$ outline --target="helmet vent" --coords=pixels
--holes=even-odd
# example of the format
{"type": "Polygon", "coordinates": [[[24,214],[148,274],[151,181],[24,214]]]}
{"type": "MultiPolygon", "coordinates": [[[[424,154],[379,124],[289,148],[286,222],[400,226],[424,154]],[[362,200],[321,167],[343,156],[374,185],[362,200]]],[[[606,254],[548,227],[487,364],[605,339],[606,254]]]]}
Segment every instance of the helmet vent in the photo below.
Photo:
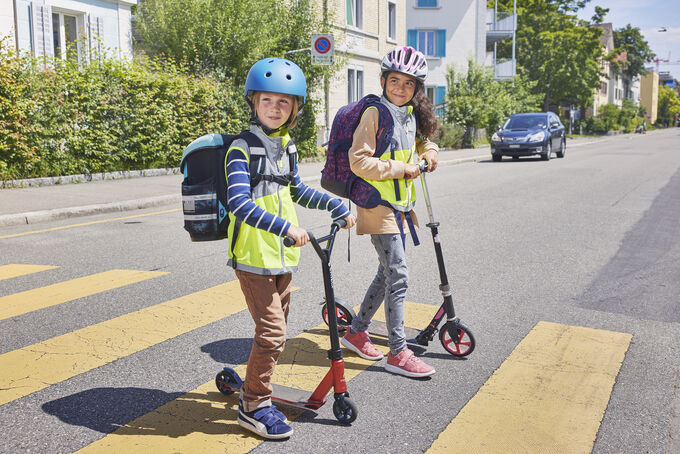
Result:
{"type": "Polygon", "coordinates": [[[267,72],[265,75],[265,77],[271,77],[272,73],[271,72],[267,72]]]}
{"type": "Polygon", "coordinates": [[[291,80],[292,78],[290,74],[287,74],[286,77],[287,80],[291,80]]]}

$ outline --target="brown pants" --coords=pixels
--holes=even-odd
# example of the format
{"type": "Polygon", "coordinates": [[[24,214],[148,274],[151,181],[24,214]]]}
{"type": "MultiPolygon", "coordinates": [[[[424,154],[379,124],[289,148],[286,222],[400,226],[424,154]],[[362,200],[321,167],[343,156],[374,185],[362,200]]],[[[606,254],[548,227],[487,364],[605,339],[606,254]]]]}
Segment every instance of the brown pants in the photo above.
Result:
{"type": "Polygon", "coordinates": [[[246,377],[242,387],[240,399],[246,412],[271,405],[271,397],[272,393],[271,378],[279,356],[285,346],[287,317],[289,310],[291,273],[273,276],[256,274],[239,270],[235,270],[236,275],[239,280],[248,307],[255,324],[255,335],[247,366],[246,377]]]}

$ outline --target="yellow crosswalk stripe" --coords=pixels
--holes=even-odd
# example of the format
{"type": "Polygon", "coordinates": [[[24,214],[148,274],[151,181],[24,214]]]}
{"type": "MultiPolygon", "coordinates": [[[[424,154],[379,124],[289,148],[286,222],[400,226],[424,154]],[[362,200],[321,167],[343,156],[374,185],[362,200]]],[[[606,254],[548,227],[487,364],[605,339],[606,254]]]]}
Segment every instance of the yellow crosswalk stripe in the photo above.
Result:
{"type": "Polygon", "coordinates": [[[545,322],[539,322],[506,359],[496,371],[439,436],[427,453],[450,453],[462,448],[466,452],[487,454],[514,452],[559,453],[590,453],[619,371],[632,338],[630,334],[545,322]]]}
{"type": "Polygon", "coordinates": [[[163,272],[128,270],[112,270],[95,274],[26,291],[6,296],[0,298],[0,320],[2,320],[60,304],[102,292],[167,274],[163,272]]]}
{"type": "Polygon", "coordinates": [[[0,280],[3,280],[39,272],[52,269],[57,268],[56,266],[39,265],[21,264],[9,264],[0,266],[0,280]]]}
{"type": "MultiPolygon", "coordinates": [[[[244,430],[236,423],[238,395],[225,396],[218,392],[213,379],[186,394],[131,422],[77,452],[86,453],[151,452],[155,454],[185,452],[227,452],[231,454],[246,453],[259,445],[263,440],[244,430]]],[[[327,351],[330,347],[327,327],[322,324],[287,341],[286,348],[279,358],[272,381],[277,384],[303,389],[312,392],[329,369],[327,351]]],[[[406,320],[410,325],[422,328],[429,322],[436,308],[428,305],[406,302],[406,320]]],[[[348,381],[376,362],[362,359],[350,352],[345,359],[345,377],[348,381]]],[[[291,420],[300,415],[302,411],[285,408],[286,417],[291,420]]],[[[374,337],[377,348],[387,353],[386,342],[374,337]]],[[[245,377],[245,363],[235,368],[241,377],[245,377]]],[[[332,395],[326,405],[333,405],[332,395]]],[[[353,392],[350,384],[349,393],[353,392]]]]}
{"type": "Polygon", "coordinates": [[[0,355],[0,405],[4,404],[98,367],[221,319],[245,309],[245,302],[237,280],[233,281],[134,312],[38,343],[0,355]]]}

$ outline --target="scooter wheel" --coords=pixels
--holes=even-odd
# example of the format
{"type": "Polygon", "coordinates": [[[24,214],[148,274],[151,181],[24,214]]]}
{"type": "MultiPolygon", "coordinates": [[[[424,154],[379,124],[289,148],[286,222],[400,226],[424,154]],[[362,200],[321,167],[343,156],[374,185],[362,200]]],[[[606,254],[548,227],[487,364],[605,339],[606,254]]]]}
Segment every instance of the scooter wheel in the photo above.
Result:
{"type": "MultiPolygon", "coordinates": [[[[344,332],[351,326],[354,315],[353,311],[342,304],[340,300],[336,299],[336,311],[338,332],[344,332]]],[[[322,318],[327,326],[329,323],[328,316],[328,312],[326,304],[324,302],[322,309],[322,318]]]]}
{"type": "Polygon", "coordinates": [[[452,322],[447,322],[441,330],[439,336],[442,346],[452,355],[458,357],[463,357],[469,355],[475,349],[475,338],[467,326],[461,322],[454,323],[452,322]]]}
{"type": "Polygon", "coordinates": [[[229,371],[223,370],[216,375],[215,383],[217,388],[221,393],[225,395],[229,395],[234,394],[235,390],[234,388],[238,385],[238,381],[236,377],[231,373],[229,371]]]}
{"type": "Polygon", "coordinates": [[[355,421],[357,417],[357,408],[355,404],[348,398],[344,397],[345,398],[336,399],[333,405],[333,412],[335,416],[338,421],[345,424],[349,424],[355,421]]]}

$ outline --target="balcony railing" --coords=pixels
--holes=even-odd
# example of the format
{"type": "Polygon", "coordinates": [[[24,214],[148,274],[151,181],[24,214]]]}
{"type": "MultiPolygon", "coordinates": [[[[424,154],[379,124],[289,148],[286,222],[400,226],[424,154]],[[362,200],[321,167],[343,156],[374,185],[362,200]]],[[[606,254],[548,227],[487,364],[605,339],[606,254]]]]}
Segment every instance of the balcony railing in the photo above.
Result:
{"type": "Polygon", "coordinates": [[[485,61],[485,65],[490,68],[493,72],[494,78],[499,79],[512,78],[515,74],[515,60],[508,58],[499,58],[494,61],[494,52],[487,52],[485,61]]]}

